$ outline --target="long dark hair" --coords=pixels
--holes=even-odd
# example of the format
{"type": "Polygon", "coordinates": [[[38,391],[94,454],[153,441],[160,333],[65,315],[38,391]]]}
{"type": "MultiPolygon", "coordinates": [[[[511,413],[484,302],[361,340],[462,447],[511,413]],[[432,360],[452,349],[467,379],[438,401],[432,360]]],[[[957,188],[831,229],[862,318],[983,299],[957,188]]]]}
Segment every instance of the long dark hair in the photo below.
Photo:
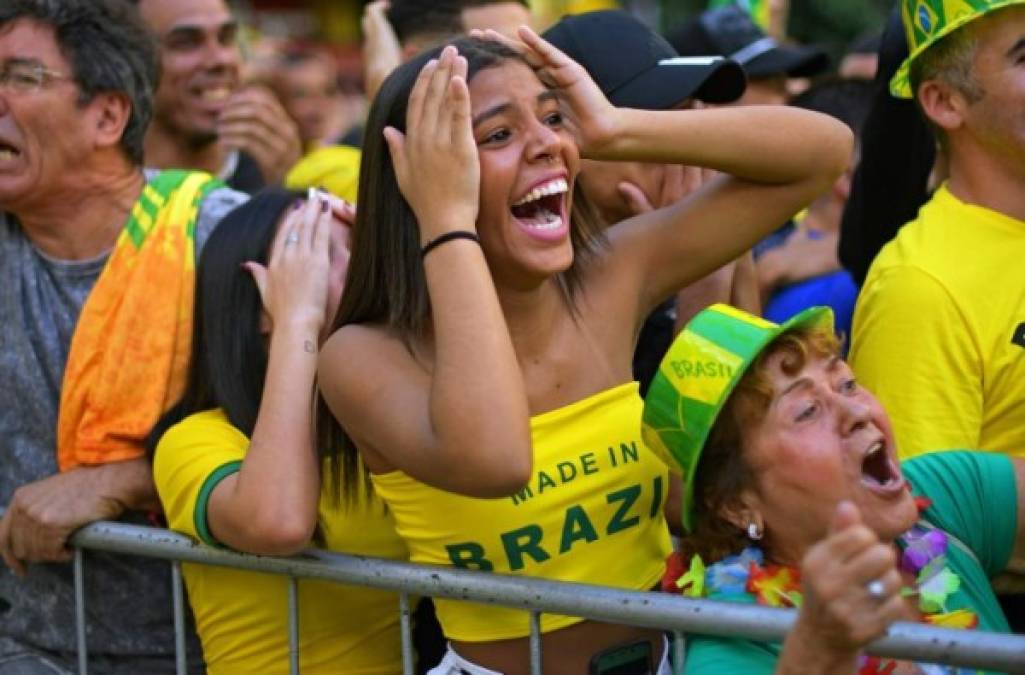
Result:
{"type": "MultiPolygon", "coordinates": [[[[439,58],[443,45],[423,53],[395,70],[383,83],[368,115],[360,172],[357,218],[353,233],[350,262],[345,289],[333,330],[348,324],[386,324],[412,350],[413,342],[424,335],[431,313],[426,280],[420,253],[420,233],[416,217],[400,190],[389,150],[382,133],[387,125],[405,132],[408,99],[419,73],[430,59],[439,58]]],[[[593,256],[607,242],[592,207],[577,190],[571,212],[571,238],[574,254],[573,264],[556,278],[570,313],[574,311],[574,297],[581,284],[582,270],[593,256]]],[[[468,81],[484,69],[499,66],[509,61],[526,62],[516,51],[496,42],[464,37],[450,42],[468,62],[468,81]]],[[[346,477],[345,487],[349,488],[359,464],[357,449],[321,401],[319,420],[322,447],[341,450],[341,464],[330,468],[335,480],[340,470],[346,477]]]]}
{"type": "Polygon", "coordinates": [[[216,408],[223,409],[230,423],[247,436],[251,436],[257,420],[267,367],[268,352],[260,327],[262,304],[256,284],[242,263],[252,261],[266,265],[269,251],[282,215],[301,194],[280,189],[271,189],[261,192],[226,215],[209,238],[203,250],[197,271],[191,358],[183,397],[159,421],[147,438],[147,449],[151,457],[162,435],[172,426],[191,414],[216,408]]]}

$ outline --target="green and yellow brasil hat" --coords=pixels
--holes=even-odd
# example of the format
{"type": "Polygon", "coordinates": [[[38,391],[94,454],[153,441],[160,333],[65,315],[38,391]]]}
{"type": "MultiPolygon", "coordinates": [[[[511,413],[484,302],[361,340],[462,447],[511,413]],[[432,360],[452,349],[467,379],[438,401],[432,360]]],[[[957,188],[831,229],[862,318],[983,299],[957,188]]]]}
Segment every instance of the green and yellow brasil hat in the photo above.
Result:
{"type": "Polygon", "coordinates": [[[910,54],[900,67],[890,82],[891,94],[899,98],[913,98],[913,93],[910,82],[910,70],[912,62],[931,46],[946,36],[970,22],[994,10],[1008,6],[1025,4],[1025,0],[901,0],[901,14],[910,54]]]}
{"type": "Polygon", "coordinates": [[[660,365],[646,395],[642,423],[642,432],[645,443],[665,461],[673,471],[679,471],[684,481],[682,517],[685,530],[692,531],[694,476],[708,435],[734,388],[757,357],[776,337],[795,328],[814,325],[833,331],[833,312],[827,307],[813,307],[803,311],[781,325],[773,323],[724,304],[717,304],[703,310],[690,321],[673,343],[660,365]]]}

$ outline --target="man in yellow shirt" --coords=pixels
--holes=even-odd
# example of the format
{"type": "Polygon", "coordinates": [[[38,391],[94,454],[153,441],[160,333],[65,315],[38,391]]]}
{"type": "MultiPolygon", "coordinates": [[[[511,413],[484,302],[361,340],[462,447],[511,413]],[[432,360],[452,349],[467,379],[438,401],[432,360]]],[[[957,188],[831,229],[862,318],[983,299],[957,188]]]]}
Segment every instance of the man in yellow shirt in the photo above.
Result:
{"type": "Polygon", "coordinates": [[[862,383],[879,397],[893,419],[901,457],[950,448],[976,448],[1025,457],[1025,278],[1025,126],[1020,115],[1025,105],[1025,0],[902,0],[902,12],[911,54],[890,85],[895,96],[914,97],[936,131],[949,161],[949,180],[874,261],[858,302],[853,322],[851,362],[862,383]]]}

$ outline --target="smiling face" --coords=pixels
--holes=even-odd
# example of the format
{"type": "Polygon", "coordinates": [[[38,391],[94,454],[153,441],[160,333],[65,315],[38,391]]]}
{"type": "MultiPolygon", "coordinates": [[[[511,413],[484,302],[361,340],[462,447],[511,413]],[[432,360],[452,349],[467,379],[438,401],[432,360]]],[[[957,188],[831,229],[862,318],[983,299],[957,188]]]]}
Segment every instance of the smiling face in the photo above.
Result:
{"type": "Polygon", "coordinates": [[[236,40],[237,24],[222,0],[143,0],[140,4],[142,16],[159,41],[162,65],[162,78],[155,97],[155,122],[198,145],[216,139],[216,123],[230,96],[240,84],[241,56],[236,40]]]}
{"type": "Polygon", "coordinates": [[[891,541],[909,528],[917,518],[917,510],[899,469],[892,427],[878,400],[856,382],[848,365],[837,356],[809,353],[804,359],[789,349],[773,352],[764,361],[763,372],[773,391],[763,418],[743,431],[744,460],[755,477],[755,487],[744,497],[748,507],[762,519],[767,546],[776,561],[798,563],[808,548],[826,535],[838,502],[847,499],[859,508],[863,522],[884,541],[891,541]]]}
{"type": "Polygon", "coordinates": [[[577,144],[565,126],[556,94],[544,87],[529,67],[518,61],[511,60],[478,72],[469,82],[474,136],[478,146],[481,175],[480,204],[478,232],[495,279],[517,286],[529,287],[569,268],[573,261],[573,251],[570,235],[570,196],[579,167],[577,144]]]}
{"type": "Polygon", "coordinates": [[[7,68],[16,62],[43,68],[47,74],[40,88],[21,90],[13,82],[0,88],[0,210],[14,211],[53,194],[71,173],[70,168],[86,166],[94,147],[94,133],[99,102],[79,105],[79,90],[71,76],[72,70],[58,47],[52,28],[37,22],[25,19],[15,21],[0,29],[0,68],[7,68]]]}
{"type": "Polygon", "coordinates": [[[1025,7],[1014,6],[995,11],[972,22],[965,30],[970,30],[977,45],[972,66],[972,77],[982,94],[979,100],[967,104],[962,114],[963,130],[955,130],[962,136],[968,135],[988,155],[999,159],[1020,177],[1025,169],[1025,123],[1022,112],[1025,101],[1025,7]]]}

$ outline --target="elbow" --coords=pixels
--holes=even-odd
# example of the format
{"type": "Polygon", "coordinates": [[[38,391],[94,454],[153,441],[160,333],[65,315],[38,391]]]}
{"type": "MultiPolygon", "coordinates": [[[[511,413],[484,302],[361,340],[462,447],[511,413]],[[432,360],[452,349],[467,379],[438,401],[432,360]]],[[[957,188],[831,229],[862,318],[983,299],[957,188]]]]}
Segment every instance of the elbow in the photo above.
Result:
{"type": "Polygon", "coordinates": [[[490,486],[491,497],[508,497],[521,491],[529,482],[533,473],[533,448],[529,425],[525,425],[521,433],[516,433],[506,437],[504,442],[497,442],[492,445],[497,450],[492,461],[490,486]]]}
{"type": "Polygon", "coordinates": [[[824,130],[823,139],[820,146],[823,150],[820,154],[821,160],[820,174],[826,187],[831,186],[836,179],[848,169],[853,159],[854,141],[854,134],[848,126],[836,120],[829,119],[828,127],[824,130]]]}
{"type": "Polygon", "coordinates": [[[253,544],[247,547],[247,552],[261,555],[286,556],[295,554],[309,547],[316,525],[315,517],[311,518],[295,514],[266,514],[262,516],[257,516],[252,519],[246,539],[253,544]]]}
{"type": "Polygon", "coordinates": [[[455,465],[462,467],[457,479],[459,484],[454,491],[476,498],[491,499],[508,497],[520,493],[529,482],[533,474],[533,449],[528,435],[526,439],[518,442],[495,443],[488,446],[492,451],[482,455],[476,462],[467,462],[465,455],[455,465]]]}
{"type": "Polygon", "coordinates": [[[487,494],[478,495],[484,498],[502,498],[519,494],[528,484],[533,473],[532,458],[528,455],[525,461],[512,461],[500,472],[495,473],[485,486],[487,494]]]}

